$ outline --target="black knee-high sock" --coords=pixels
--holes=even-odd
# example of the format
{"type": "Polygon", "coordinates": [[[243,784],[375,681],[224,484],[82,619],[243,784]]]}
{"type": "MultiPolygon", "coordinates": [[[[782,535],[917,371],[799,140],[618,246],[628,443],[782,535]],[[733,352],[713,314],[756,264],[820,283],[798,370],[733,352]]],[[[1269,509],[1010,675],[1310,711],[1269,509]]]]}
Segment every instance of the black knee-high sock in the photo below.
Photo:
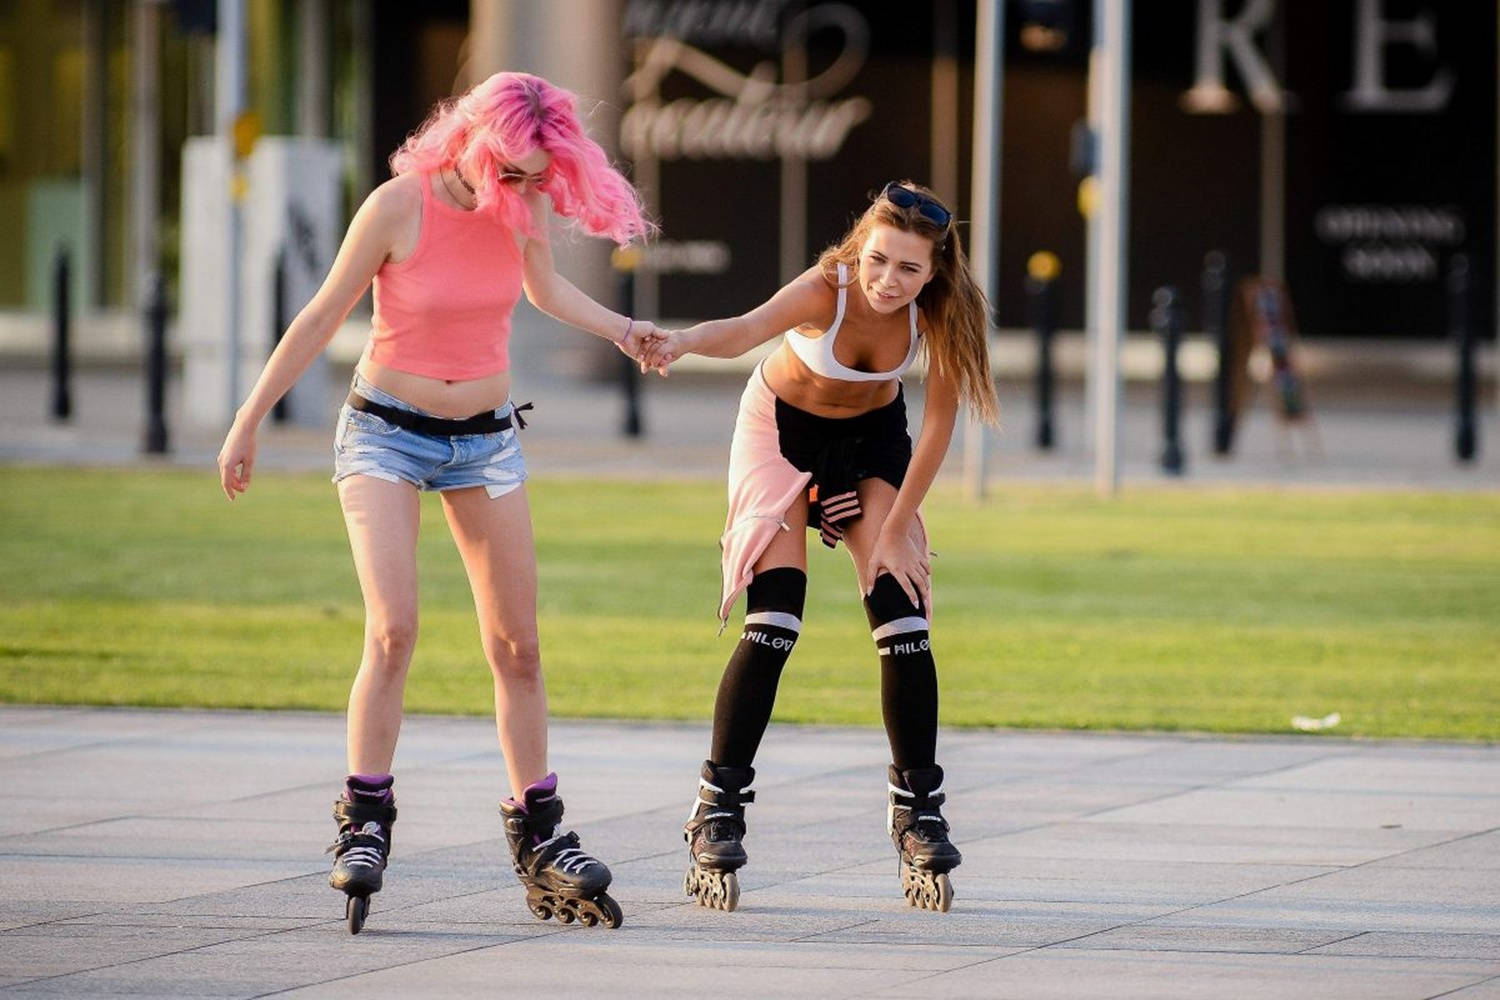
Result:
{"type": "Polygon", "coordinates": [[[881,660],[881,684],[883,717],[895,765],[903,770],[934,765],[938,708],[938,695],[935,666],[930,646],[928,622],[921,604],[913,604],[892,575],[882,573],[876,580],[871,594],[865,598],[866,611],[881,660]]]}
{"type": "Polygon", "coordinates": [[[742,636],[726,667],[716,698],[711,754],[712,761],[720,766],[750,767],[771,716],[780,674],[800,633],[806,588],[806,575],[802,570],[787,567],[767,570],[754,576],[748,587],[745,626],[742,636]]]}

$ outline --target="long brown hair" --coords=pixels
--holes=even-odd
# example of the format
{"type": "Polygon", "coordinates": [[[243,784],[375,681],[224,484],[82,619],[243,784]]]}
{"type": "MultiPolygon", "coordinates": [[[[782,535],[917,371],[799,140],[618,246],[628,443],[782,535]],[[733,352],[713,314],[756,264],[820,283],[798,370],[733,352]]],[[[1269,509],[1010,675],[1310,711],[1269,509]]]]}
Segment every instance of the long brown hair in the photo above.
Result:
{"type": "MultiPolygon", "coordinates": [[[[933,243],[933,277],[921,290],[915,300],[924,313],[930,327],[922,339],[930,368],[955,381],[960,399],[983,421],[993,425],[999,422],[999,404],[994,387],[987,350],[989,305],[971,274],[952,216],[944,227],[921,213],[919,203],[902,209],[882,194],[870,205],[840,241],[824,250],[818,259],[818,267],[829,284],[838,286],[837,269],[840,262],[857,271],[859,254],[872,228],[882,224],[927,238],[933,243]]],[[[905,179],[900,184],[939,205],[943,203],[927,188],[905,179]]]]}

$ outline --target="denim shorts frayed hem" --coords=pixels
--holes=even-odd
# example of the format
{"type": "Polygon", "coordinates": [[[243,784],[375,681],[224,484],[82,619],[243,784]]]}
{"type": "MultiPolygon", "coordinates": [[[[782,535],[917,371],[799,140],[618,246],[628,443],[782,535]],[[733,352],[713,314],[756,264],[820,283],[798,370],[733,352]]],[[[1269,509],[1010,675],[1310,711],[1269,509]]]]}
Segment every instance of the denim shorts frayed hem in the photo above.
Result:
{"type": "MultiPolygon", "coordinates": [[[[334,483],[358,474],[390,482],[406,482],[423,491],[443,491],[482,486],[491,499],[502,497],[523,485],[528,476],[515,425],[498,433],[451,436],[431,435],[398,427],[371,413],[354,409],[346,403],[340,410],[334,441],[334,483]]],[[[354,376],[354,391],[371,401],[425,415],[430,415],[354,376]]],[[[493,413],[498,417],[510,415],[515,408],[509,400],[493,413]]]]}

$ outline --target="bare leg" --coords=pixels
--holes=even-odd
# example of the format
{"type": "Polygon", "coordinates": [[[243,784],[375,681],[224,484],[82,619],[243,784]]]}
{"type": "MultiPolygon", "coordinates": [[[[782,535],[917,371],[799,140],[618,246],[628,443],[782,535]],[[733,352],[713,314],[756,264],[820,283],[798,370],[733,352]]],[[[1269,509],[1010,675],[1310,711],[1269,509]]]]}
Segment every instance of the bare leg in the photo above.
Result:
{"type": "Polygon", "coordinates": [[[524,486],[493,500],[482,487],[445,491],[442,495],[446,516],[467,572],[474,598],[484,652],[493,674],[497,732],[513,794],[519,800],[526,786],[547,775],[547,700],[541,665],[536,617],[537,576],[534,538],[524,486]]]}
{"type": "Polygon", "coordinates": [[[753,573],[759,573],[772,568],[789,567],[807,572],[807,528],[809,513],[809,504],[804,493],[796,498],[786,512],[783,519],[789,530],[777,532],[770,543],[754,564],[753,573]]]}
{"type": "Polygon", "coordinates": [[[854,564],[861,592],[867,594],[874,581],[866,578],[867,569],[874,550],[876,541],[896,498],[896,489],[883,480],[871,478],[858,483],[858,492],[862,512],[861,516],[845,525],[844,542],[854,564]]]}
{"type": "Polygon", "coordinates": [[[417,635],[417,597],[416,544],[419,521],[419,497],[415,486],[358,475],[341,480],[338,488],[365,606],[365,631],[362,661],[350,693],[347,718],[348,766],[350,773],[378,774],[390,772],[402,718],[405,683],[417,635]]]}

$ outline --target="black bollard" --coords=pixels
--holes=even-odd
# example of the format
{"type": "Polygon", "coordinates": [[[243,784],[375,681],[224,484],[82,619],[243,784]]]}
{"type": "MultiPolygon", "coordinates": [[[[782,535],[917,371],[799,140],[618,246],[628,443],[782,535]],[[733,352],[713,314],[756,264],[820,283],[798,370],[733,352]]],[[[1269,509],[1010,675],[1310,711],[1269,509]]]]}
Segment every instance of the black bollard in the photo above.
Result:
{"type": "Polygon", "coordinates": [[[51,417],[64,422],[70,418],[72,410],[70,388],[71,374],[70,341],[70,254],[67,245],[61,245],[57,252],[54,269],[54,325],[53,332],[51,417]]]}
{"type": "Polygon", "coordinates": [[[143,451],[149,454],[165,454],[168,450],[168,434],[165,419],[165,386],[167,375],[166,346],[166,325],[167,313],[165,283],[162,276],[158,273],[152,276],[149,299],[144,312],[144,320],[147,344],[145,372],[147,393],[147,422],[144,435],[143,451]]]}
{"type": "MultiPolygon", "coordinates": [[[[273,272],[273,303],[271,313],[272,328],[270,341],[273,351],[284,335],[287,321],[286,314],[286,250],[283,246],[276,254],[273,272]]],[[[272,422],[278,424],[285,423],[290,416],[287,394],[285,392],[274,405],[271,412],[272,422]]]]}
{"type": "MultiPolygon", "coordinates": [[[[619,376],[625,407],[621,432],[628,437],[637,438],[643,434],[640,400],[640,374],[637,361],[621,351],[619,359],[619,376]]],[[[634,247],[617,249],[612,255],[612,263],[619,277],[619,294],[623,312],[628,316],[634,316],[634,278],[641,251],[634,247]]]]}
{"type": "Polygon", "coordinates": [[[1232,395],[1234,387],[1230,359],[1231,354],[1228,318],[1228,280],[1226,255],[1219,251],[1211,251],[1205,255],[1202,282],[1205,333],[1211,338],[1216,347],[1218,363],[1214,384],[1214,423],[1213,450],[1216,455],[1227,455],[1231,450],[1235,428],[1232,395]]]}
{"type": "Polygon", "coordinates": [[[1456,421],[1455,450],[1458,458],[1465,462],[1473,461],[1477,453],[1475,338],[1473,327],[1469,320],[1469,297],[1470,289],[1469,264],[1466,254],[1455,254],[1450,261],[1448,277],[1450,335],[1453,337],[1457,353],[1456,392],[1456,421]]]}
{"type": "Polygon", "coordinates": [[[1150,317],[1153,328],[1161,338],[1163,353],[1163,423],[1164,445],[1161,460],[1162,470],[1171,475],[1181,475],[1184,467],[1184,457],[1180,443],[1179,430],[1181,386],[1177,363],[1177,356],[1182,327],[1182,313],[1177,290],[1170,285],[1156,289],[1153,295],[1153,307],[1150,317]]]}
{"type": "Polygon", "coordinates": [[[1052,351],[1055,322],[1053,303],[1056,278],[1060,275],[1060,263],[1055,254],[1040,250],[1028,259],[1026,285],[1031,323],[1037,342],[1036,396],[1037,410],[1036,447],[1041,450],[1051,450],[1055,442],[1053,408],[1055,378],[1052,351]]]}

